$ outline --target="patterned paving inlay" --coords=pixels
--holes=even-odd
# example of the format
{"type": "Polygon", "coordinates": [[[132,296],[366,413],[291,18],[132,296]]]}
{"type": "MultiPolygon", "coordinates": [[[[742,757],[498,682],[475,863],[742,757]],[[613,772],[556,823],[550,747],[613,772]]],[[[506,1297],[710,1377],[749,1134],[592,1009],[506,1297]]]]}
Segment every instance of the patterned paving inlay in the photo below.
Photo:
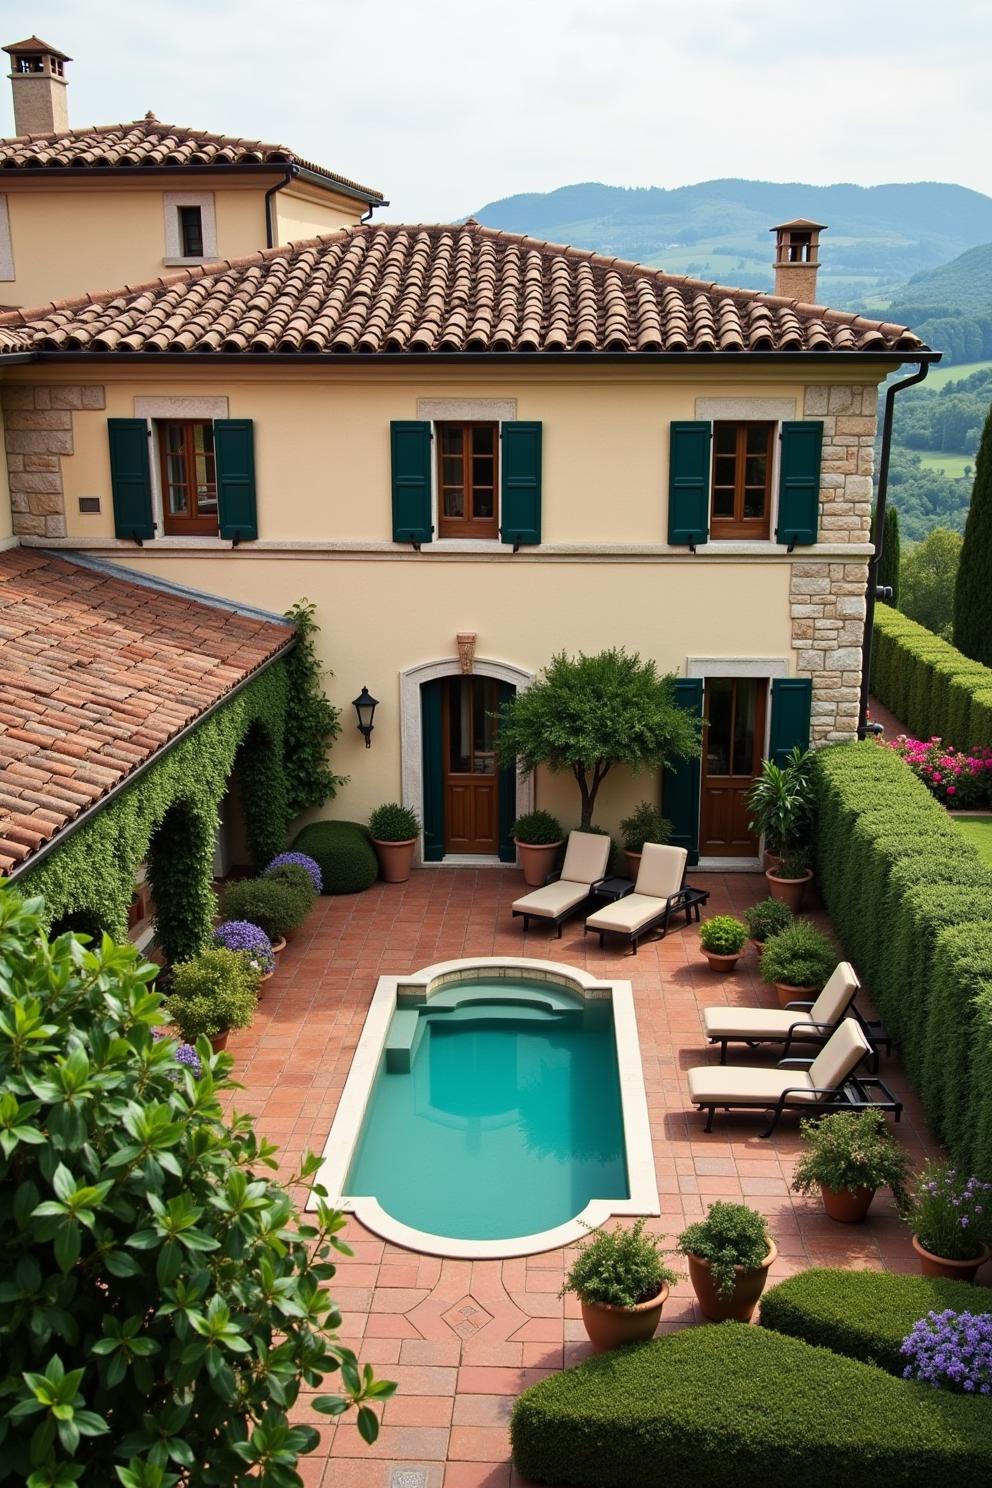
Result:
{"type": "Polygon", "coordinates": [[[441,1315],[445,1322],[463,1339],[472,1338],[484,1327],[493,1321],[493,1316],[471,1296],[466,1296],[441,1315]]]}

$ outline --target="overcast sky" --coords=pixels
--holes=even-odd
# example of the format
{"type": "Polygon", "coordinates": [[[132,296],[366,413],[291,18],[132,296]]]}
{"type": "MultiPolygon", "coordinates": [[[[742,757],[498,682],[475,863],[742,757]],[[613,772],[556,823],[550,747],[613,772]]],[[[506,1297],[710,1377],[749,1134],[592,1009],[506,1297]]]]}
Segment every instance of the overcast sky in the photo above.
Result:
{"type": "MultiPolygon", "coordinates": [[[[384,217],[413,221],[450,220],[499,197],[582,181],[673,187],[724,175],[814,183],[943,180],[992,193],[991,0],[623,0],[299,0],[2,0],[4,42],[36,33],[71,56],[69,115],[73,125],[136,118],[151,108],[162,120],[286,144],[303,156],[384,191],[392,203],[384,217]]],[[[14,132],[8,91],[0,121],[3,134],[14,132]]]]}

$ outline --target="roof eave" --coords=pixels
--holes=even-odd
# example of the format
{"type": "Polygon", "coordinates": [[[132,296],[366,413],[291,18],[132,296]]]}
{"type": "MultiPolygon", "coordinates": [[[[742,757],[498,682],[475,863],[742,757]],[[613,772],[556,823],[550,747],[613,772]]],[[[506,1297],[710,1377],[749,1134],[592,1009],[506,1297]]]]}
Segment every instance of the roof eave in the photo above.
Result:
{"type": "MultiPolygon", "coordinates": [[[[0,164],[0,182],[15,182],[20,179],[48,179],[54,182],[77,178],[154,176],[159,177],[171,174],[215,176],[225,174],[278,176],[284,172],[287,162],[229,162],[145,165],[77,165],[25,166],[0,164]]],[[[296,165],[298,177],[329,191],[356,199],[377,207],[390,205],[388,200],[372,190],[296,165]]]]}
{"type": "Polygon", "coordinates": [[[516,363],[566,365],[615,364],[723,364],[749,365],[762,364],[796,365],[799,361],[876,365],[884,363],[924,362],[935,363],[942,359],[942,353],[928,347],[878,350],[702,351],[621,352],[607,351],[575,352],[523,352],[519,351],[362,353],[246,352],[106,352],[37,350],[0,357],[0,367],[16,359],[57,363],[190,364],[218,366],[250,364],[314,364],[335,365],[414,364],[423,365],[516,363]]]}

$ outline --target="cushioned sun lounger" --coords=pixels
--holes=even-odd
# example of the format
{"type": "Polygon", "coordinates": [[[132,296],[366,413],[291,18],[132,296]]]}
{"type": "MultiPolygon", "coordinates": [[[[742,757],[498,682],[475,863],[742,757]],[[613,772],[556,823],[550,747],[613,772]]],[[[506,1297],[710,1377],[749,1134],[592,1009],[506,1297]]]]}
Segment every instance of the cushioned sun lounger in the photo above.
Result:
{"type": "Polygon", "coordinates": [[[785,1009],[721,1006],[708,1007],[704,1011],[704,1030],[710,1043],[720,1045],[720,1062],[725,1064],[728,1043],[743,1043],[751,1047],[764,1043],[784,1043],[784,1055],[789,1056],[793,1042],[824,1042],[848,1013],[860,988],[858,977],[850,963],[843,961],[837,965],[818,997],[813,1002],[793,1002],[785,1009]]]}
{"type": "Polygon", "coordinates": [[[588,900],[592,886],[606,875],[612,840],[606,835],[573,831],[569,835],[565,856],[560,875],[554,880],[515,901],[512,906],[512,916],[523,916],[523,930],[527,931],[531,919],[539,919],[556,926],[557,938],[561,938],[562,926],[565,919],[588,900]]]}
{"type": "Polygon", "coordinates": [[[585,920],[584,932],[598,932],[602,948],[606,934],[618,934],[630,939],[633,954],[637,954],[638,942],[643,936],[659,926],[665,935],[671,914],[687,908],[684,881],[688,854],[684,848],[645,842],[634,888],[634,892],[596,911],[585,920]]]}
{"type": "Polygon", "coordinates": [[[789,1058],[770,1069],[715,1065],[696,1066],[688,1071],[689,1100],[707,1113],[706,1131],[711,1130],[714,1112],[718,1109],[751,1108],[769,1110],[771,1119],[762,1137],[770,1136],[785,1109],[795,1109],[807,1114],[836,1109],[862,1110],[871,1107],[893,1111],[898,1121],[902,1106],[878,1079],[858,1079],[855,1075],[858,1066],[873,1050],[861,1025],[853,1018],[844,1018],[814,1059],[789,1058]]]}

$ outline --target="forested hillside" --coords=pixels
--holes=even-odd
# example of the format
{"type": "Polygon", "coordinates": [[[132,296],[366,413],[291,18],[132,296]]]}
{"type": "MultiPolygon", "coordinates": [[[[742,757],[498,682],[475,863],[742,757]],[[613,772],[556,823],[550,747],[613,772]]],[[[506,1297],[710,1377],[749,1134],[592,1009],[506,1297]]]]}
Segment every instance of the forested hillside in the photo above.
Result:
{"type": "Polygon", "coordinates": [[[992,357],[992,241],[970,249],[950,262],[914,276],[894,297],[886,314],[888,318],[908,324],[929,343],[942,351],[946,360],[962,364],[992,357]]]}

